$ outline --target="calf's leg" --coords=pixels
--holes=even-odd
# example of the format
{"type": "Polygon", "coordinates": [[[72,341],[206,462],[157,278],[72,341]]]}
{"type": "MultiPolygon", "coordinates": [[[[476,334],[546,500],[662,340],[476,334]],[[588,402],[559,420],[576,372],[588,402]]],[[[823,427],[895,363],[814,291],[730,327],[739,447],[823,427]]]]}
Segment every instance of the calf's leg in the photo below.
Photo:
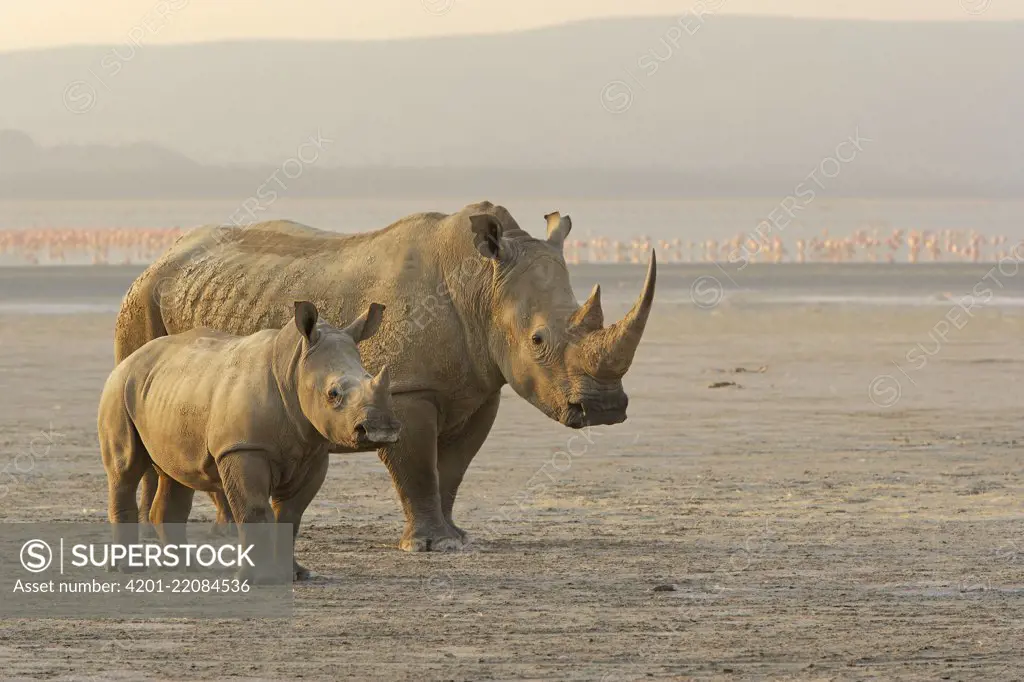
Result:
{"type": "Polygon", "coordinates": [[[164,544],[187,544],[185,527],[192,507],[195,490],[181,484],[165,474],[160,474],[157,492],[152,506],[150,519],[154,526],[158,537],[164,544]]]}
{"type": "MultiPolygon", "coordinates": [[[[270,523],[274,521],[270,503],[271,484],[273,479],[273,471],[265,452],[255,450],[237,450],[217,457],[217,466],[224,493],[238,527],[239,542],[244,546],[250,544],[246,524],[270,523]]],[[[236,576],[241,580],[248,579],[258,582],[267,577],[269,567],[263,564],[268,558],[265,553],[256,555],[256,567],[240,567],[236,576]]],[[[265,551],[271,548],[263,547],[265,551]]]]}
{"type": "Polygon", "coordinates": [[[209,495],[216,509],[216,519],[214,527],[214,534],[226,536],[232,533],[231,527],[234,521],[230,506],[225,495],[218,492],[211,492],[209,495]]]}
{"type": "Polygon", "coordinates": [[[150,524],[152,508],[158,491],[159,475],[151,465],[142,475],[138,506],[138,517],[139,529],[143,537],[153,537],[157,534],[150,524]]]}
{"type": "MultiPolygon", "coordinates": [[[[149,468],[142,477],[141,491],[139,497],[139,516],[140,530],[144,536],[151,536],[155,533],[150,525],[155,498],[159,493],[159,476],[153,468],[149,468]]],[[[231,525],[234,521],[230,507],[226,497],[222,493],[212,492],[209,495],[216,509],[216,519],[213,531],[215,535],[225,536],[231,533],[231,525]]]]}
{"type": "MultiPolygon", "coordinates": [[[[310,463],[305,475],[301,482],[282,495],[272,497],[271,503],[278,523],[292,523],[293,544],[298,533],[304,511],[320,489],[327,474],[329,457],[326,452],[310,463]]],[[[309,579],[310,571],[293,559],[293,580],[299,581],[309,579]]]]}
{"type": "MultiPolygon", "coordinates": [[[[135,351],[153,339],[167,335],[167,329],[163,323],[161,311],[163,296],[170,283],[165,276],[149,268],[145,273],[133,282],[123,301],[115,326],[114,335],[115,364],[119,364],[135,351]]],[[[153,536],[153,530],[149,523],[153,499],[157,492],[158,480],[157,472],[148,466],[143,472],[141,491],[138,505],[139,513],[138,518],[139,528],[145,536],[153,536]]]]}
{"type": "MultiPolygon", "coordinates": [[[[120,398],[120,391],[116,396],[102,397],[98,426],[101,455],[108,480],[108,518],[113,526],[113,541],[118,544],[133,544],[138,542],[138,510],[136,502],[136,495],[139,483],[145,471],[151,467],[151,459],[120,398]]],[[[120,570],[127,570],[128,566],[120,566],[120,570]]]]}

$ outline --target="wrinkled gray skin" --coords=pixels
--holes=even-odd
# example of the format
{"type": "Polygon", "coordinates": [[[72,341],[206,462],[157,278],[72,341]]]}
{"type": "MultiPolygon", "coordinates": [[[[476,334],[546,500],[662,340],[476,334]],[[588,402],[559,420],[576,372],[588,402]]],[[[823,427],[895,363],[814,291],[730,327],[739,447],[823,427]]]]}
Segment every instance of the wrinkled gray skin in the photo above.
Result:
{"type": "Polygon", "coordinates": [[[406,430],[402,441],[378,450],[397,488],[407,523],[399,546],[408,551],[453,550],[469,541],[452,520],[452,508],[465,471],[490,430],[498,408],[500,391],[506,383],[543,413],[572,428],[623,422],[628,400],[621,383],[639,343],[653,301],[656,272],[654,253],[640,298],[623,320],[605,328],[598,286],[581,307],[572,290],[561,247],[571,227],[568,216],[548,215],[548,239],[536,240],[521,229],[506,209],[483,201],[451,215],[433,213],[413,214],[377,232],[349,235],[321,231],[290,222],[267,222],[242,228],[200,228],[185,235],[138,278],[127,295],[116,325],[115,349],[118,360],[153,337],[202,325],[241,334],[281,323],[287,301],[302,297],[317,302],[327,319],[345,319],[370,301],[381,301],[392,310],[378,335],[360,349],[367,368],[390,367],[396,411],[406,430]]]}
{"type": "MultiPolygon", "coordinates": [[[[109,485],[109,520],[116,525],[137,523],[136,493],[143,474],[153,466],[159,475],[159,489],[150,516],[164,542],[184,543],[184,537],[172,538],[164,523],[183,524],[188,520],[195,489],[224,495],[234,518],[242,523],[276,522],[292,524],[296,535],[304,511],[320,488],[326,474],[330,448],[358,450],[397,442],[400,426],[393,414],[387,368],[371,378],[361,363],[356,344],[372,336],[382,320],[383,307],[373,303],[364,315],[342,330],[318,321],[318,311],[311,302],[294,304],[294,324],[241,337],[204,328],[155,339],[118,364],[106,382],[99,406],[98,433],[109,485]]],[[[307,578],[308,570],[294,563],[294,579],[307,578]]]]}

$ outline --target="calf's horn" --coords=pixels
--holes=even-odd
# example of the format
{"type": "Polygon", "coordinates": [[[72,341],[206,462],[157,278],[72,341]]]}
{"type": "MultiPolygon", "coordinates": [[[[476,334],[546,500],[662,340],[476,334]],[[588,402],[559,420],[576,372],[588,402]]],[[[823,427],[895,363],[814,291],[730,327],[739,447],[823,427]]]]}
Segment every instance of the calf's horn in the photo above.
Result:
{"type": "Polygon", "coordinates": [[[375,395],[388,393],[390,389],[390,376],[388,367],[385,365],[371,381],[370,384],[371,389],[375,395]]]}

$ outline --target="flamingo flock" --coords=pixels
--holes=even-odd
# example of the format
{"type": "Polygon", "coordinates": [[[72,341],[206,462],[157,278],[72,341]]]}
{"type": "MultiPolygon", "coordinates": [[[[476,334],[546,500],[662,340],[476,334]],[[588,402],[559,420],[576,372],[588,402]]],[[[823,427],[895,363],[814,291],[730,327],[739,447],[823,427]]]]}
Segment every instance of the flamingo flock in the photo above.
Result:
{"type": "Polygon", "coordinates": [[[658,240],[642,237],[626,241],[598,237],[587,240],[571,240],[566,243],[565,254],[568,263],[592,262],[643,263],[652,247],[658,249],[659,257],[669,262],[700,263],[745,263],[822,262],[831,263],[854,262],[886,263],[905,262],[996,262],[1008,257],[1024,256],[1024,242],[1014,246],[1005,235],[985,236],[974,230],[940,230],[936,231],[895,229],[885,234],[881,228],[861,228],[846,236],[832,236],[827,229],[814,237],[792,239],[792,249],[781,236],[766,230],[740,234],[731,239],[686,240],[682,239],[658,240]]]}
{"type": "Polygon", "coordinates": [[[62,264],[85,261],[95,264],[123,263],[127,264],[152,262],[186,231],[176,227],[167,229],[153,228],[129,229],[58,229],[54,228],[11,230],[0,230],[0,260],[9,253],[18,262],[32,264],[62,264]]]}
{"type": "MultiPolygon", "coordinates": [[[[739,234],[731,239],[653,239],[643,236],[627,240],[598,237],[565,241],[565,260],[570,263],[645,263],[651,248],[657,248],[661,261],[684,263],[756,263],[861,262],[884,263],[907,262],[994,262],[1024,253],[1024,242],[1015,245],[1005,236],[984,236],[973,230],[890,230],[875,227],[858,229],[846,236],[833,235],[826,229],[814,236],[787,239],[766,229],[739,234]]],[[[167,228],[97,229],[40,229],[0,230],[0,261],[34,264],[59,264],[89,262],[95,264],[145,264],[153,261],[187,230],[179,227],[167,228]]]]}

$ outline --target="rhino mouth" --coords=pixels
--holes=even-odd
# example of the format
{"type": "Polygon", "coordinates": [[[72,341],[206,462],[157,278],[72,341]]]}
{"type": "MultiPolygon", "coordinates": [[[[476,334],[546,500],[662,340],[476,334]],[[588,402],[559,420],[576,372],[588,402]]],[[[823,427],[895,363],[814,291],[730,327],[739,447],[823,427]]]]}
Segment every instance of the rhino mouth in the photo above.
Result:
{"type": "Polygon", "coordinates": [[[578,429],[590,426],[612,425],[624,422],[627,418],[625,406],[605,407],[598,405],[588,405],[584,403],[577,403],[569,402],[567,406],[562,423],[571,428],[578,429]]]}
{"type": "Polygon", "coordinates": [[[374,429],[359,425],[355,427],[355,444],[360,445],[384,445],[388,443],[398,441],[398,433],[397,429],[374,429]]]}
{"type": "Polygon", "coordinates": [[[357,445],[362,446],[383,445],[397,442],[399,440],[400,428],[397,427],[373,425],[364,423],[357,426],[354,433],[354,440],[357,445]]]}

